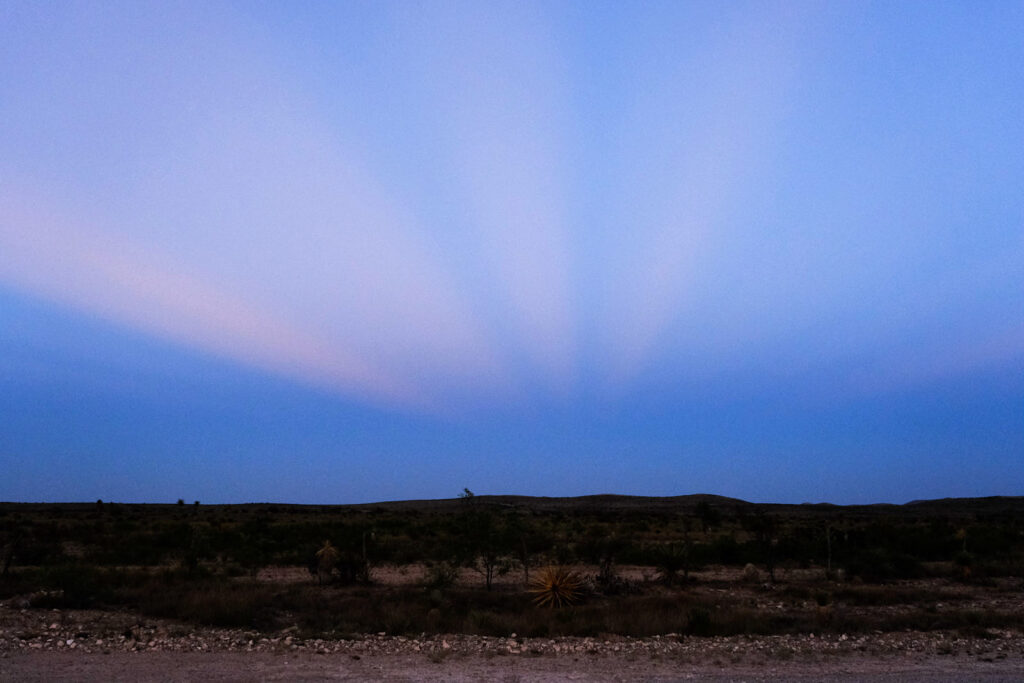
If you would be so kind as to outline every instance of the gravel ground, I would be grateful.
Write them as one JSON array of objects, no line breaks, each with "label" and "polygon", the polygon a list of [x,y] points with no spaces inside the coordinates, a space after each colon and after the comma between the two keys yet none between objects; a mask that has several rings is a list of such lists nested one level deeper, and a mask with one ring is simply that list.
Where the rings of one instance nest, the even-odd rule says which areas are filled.
[{"label": "gravel ground", "polygon": [[936,659],[907,656],[878,657],[873,655],[788,661],[770,660],[757,664],[746,660],[718,664],[711,660],[644,656],[630,657],[606,653],[580,658],[564,656],[499,657],[455,653],[440,661],[421,655],[328,655],[223,652],[209,653],[176,653],[162,652],[94,654],[46,651],[9,654],[0,660],[0,679],[7,681],[253,681],[506,681],[662,681],[695,680],[730,681],[832,680],[923,681],[949,680],[1024,681],[1024,663],[1019,657],[990,662],[960,657]]},{"label": "gravel ground", "polygon": [[271,634],[229,629],[195,629],[175,622],[147,619],[120,612],[23,609],[9,603],[0,603],[0,681],[105,680],[140,681],[353,680],[510,681],[633,680],[843,680],[1024,680],[1024,634],[1018,631],[989,631],[989,637],[971,638],[947,632],[915,632],[747,637],[681,637],[673,634],[649,638],[500,638],[458,635],[411,638],[374,635],[348,640],[303,639],[295,628]]}]

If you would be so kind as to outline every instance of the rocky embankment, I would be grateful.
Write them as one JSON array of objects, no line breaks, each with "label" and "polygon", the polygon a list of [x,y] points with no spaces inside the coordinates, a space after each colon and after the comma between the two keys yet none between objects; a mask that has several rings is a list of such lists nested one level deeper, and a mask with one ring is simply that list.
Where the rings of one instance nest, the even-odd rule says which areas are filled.
[{"label": "rocky embankment", "polygon": [[247,652],[320,655],[341,654],[356,658],[366,655],[421,655],[439,660],[454,654],[525,657],[614,655],[628,657],[668,657],[673,659],[729,663],[740,661],[782,660],[865,655],[877,656],[968,657],[986,661],[1016,659],[1024,661],[1024,633],[1011,630],[980,631],[972,636],[948,632],[902,632],[859,634],[812,634],[767,636],[696,637],[673,634],[645,638],[603,637],[531,638],[458,635],[388,636],[382,633],[349,638],[332,639],[305,637],[295,627],[272,633],[232,629],[196,628],[171,621],[143,619],[128,613],[91,610],[46,610],[21,608],[8,602],[0,604],[0,653],[37,650],[109,654],[113,652]]}]

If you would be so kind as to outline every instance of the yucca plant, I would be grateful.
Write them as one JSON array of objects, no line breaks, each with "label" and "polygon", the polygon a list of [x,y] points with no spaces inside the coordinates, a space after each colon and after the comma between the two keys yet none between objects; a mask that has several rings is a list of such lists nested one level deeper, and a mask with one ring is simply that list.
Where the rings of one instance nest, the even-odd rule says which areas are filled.
[{"label": "yucca plant", "polygon": [[579,574],[565,567],[550,566],[543,569],[530,581],[529,592],[534,594],[533,602],[540,607],[560,607],[573,604],[579,599],[582,580]]},{"label": "yucca plant", "polygon": [[340,552],[331,544],[330,540],[325,540],[323,545],[315,554],[318,581],[322,586],[326,579],[329,580],[340,559]]}]

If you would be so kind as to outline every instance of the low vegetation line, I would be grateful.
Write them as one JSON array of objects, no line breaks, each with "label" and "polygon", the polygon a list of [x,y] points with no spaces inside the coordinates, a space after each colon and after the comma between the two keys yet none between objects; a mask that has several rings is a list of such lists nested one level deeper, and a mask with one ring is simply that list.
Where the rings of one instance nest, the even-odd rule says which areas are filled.
[{"label": "low vegetation line", "polygon": [[0,599],[32,608],[121,610],[199,625],[275,631],[293,628],[314,637],[352,637],[369,633],[412,635],[453,633],[524,637],[862,633],[910,630],[953,631],[977,637],[1007,629],[1023,631],[1024,505],[1019,499],[921,504],[880,509],[754,505],[727,499],[644,499],[631,507],[586,499],[577,505],[480,498],[468,491],[443,505],[341,506],[149,506],[103,503],[80,505],[0,505]]}]

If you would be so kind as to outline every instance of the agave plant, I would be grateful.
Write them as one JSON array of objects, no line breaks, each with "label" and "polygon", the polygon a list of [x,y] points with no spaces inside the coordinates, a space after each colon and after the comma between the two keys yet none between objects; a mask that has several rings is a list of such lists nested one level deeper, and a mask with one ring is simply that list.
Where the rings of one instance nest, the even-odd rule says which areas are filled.
[{"label": "agave plant", "polygon": [[582,580],[579,574],[567,568],[553,566],[541,570],[530,582],[529,591],[534,594],[533,602],[537,605],[543,607],[559,607],[572,604],[579,598]]}]

